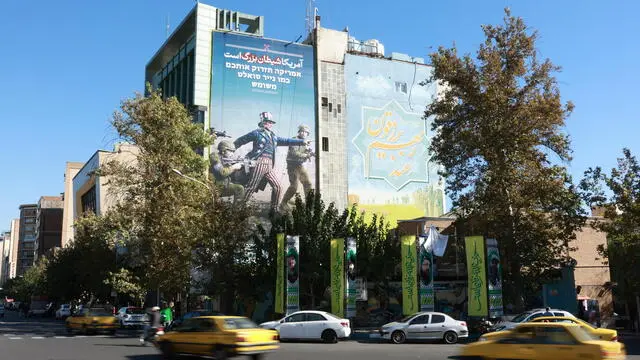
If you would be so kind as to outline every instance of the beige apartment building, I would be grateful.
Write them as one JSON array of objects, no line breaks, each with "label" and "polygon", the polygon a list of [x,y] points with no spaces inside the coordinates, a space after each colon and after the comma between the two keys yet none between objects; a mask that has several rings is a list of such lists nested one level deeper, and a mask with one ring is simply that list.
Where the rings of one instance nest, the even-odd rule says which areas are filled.
[{"label": "beige apartment building", "polygon": [[17,275],[18,250],[19,246],[20,219],[13,219],[11,222],[11,226],[10,230],[11,236],[11,245],[9,257],[9,271],[8,278],[15,278]]},{"label": "beige apartment building", "polygon": [[63,213],[61,239],[61,247],[65,247],[69,242],[73,240],[74,236],[73,226],[74,222],[74,210],[73,179],[85,164],[81,162],[66,162],[64,177]]},{"label": "beige apartment building", "polygon": [[[92,212],[98,215],[104,214],[107,210],[117,202],[117,196],[109,188],[108,179],[104,177],[98,177],[95,173],[97,169],[112,160],[133,164],[136,160],[136,156],[139,152],[138,148],[134,145],[121,143],[123,144],[116,144],[113,151],[99,150],[78,170],[72,181],[72,199],[66,198],[65,201],[71,202],[73,216],[72,220],[88,212]],[[71,225],[67,222],[67,237],[69,238],[73,223],[71,220]],[[74,238],[71,234],[70,238]]]}]

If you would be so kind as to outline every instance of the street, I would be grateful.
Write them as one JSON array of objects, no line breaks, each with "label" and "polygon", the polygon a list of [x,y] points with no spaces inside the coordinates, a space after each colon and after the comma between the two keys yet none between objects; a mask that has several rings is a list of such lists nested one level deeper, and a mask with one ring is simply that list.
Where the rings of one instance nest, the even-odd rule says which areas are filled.
[{"label": "street", "polygon": [[[119,330],[115,336],[103,335],[67,335],[62,322],[49,319],[30,319],[18,318],[15,312],[8,312],[5,318],[0,321],[0,349],[3,359],[90,360],[122,359],[129,360],[143,360],[160,359],[158,351],[151,345],[141,346],[138,339],[139,332],[135,330]],[[297,360],[295,359],[316,360],[349,358],[354,360],[399,359],[446,359],[451,355],[455,355],[463,345],[425,344],[412,344],[396,345],[352,340],[333,344],[311,343],[282,343],[279,351],[268,355],[266,359]],[[628,359],[640,359],[640,338],[627,338]]]}]

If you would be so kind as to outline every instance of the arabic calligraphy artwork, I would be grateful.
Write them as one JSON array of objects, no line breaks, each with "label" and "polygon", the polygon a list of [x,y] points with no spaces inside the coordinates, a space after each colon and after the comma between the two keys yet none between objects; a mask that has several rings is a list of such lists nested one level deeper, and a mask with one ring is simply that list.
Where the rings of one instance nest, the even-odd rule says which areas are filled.
[{"label": "arabic calligraphy artwork", "polygon": [[401,236],[401,249],[402,275],[403,315],[410,315],[419,311],[418,300],[417,277],[417,269],[416,236]]},{"label": "arabic calligraphy artwork", "polygon": [[330,243],[331,275],[331,282],[330,286],[331,290],[331,312],[337,316],[342,317],[344,316],[344,302],[345,294],[344,290],[345,276],[345,270],[343,258],[344,258],[344,239],[332,239]]},{"label": "arabic calligraphy artwork", "polygon": [[423,119],[423,110],[436,94],[436,86],[425,87],[418,84],[430,75],[430,68],[422,65],[356,56],[347,54],[345,61],[345,73],[347,85],[347,106],[349,147],[348,151],[349,161],[349,201],[368,211],[384,213],[388,219],[402,219],[426,216],[441,216],[445,210],[444,181],[438,175],[439,166],[432,161],[429,152],[431,119]]},{"label": "arabic calligraphy artwork", "polygon": [[465,243],[468,274],[468,316],[487,316],[488,311],[487,304],[487,290],[486,271],[484,247],[484,240],[483,236],[474,236],[470,237],[465,237]]},{"label": "arabic calligraphy artwork", "polygon": [[[316,172],[315,157],[303,155],[317,153],[315,141],[304,147],[292,145],[291,139],[298,136],[301,126],[309,130],[306,139],[315,139],[315,92],[313,58],[314,50],[311,46],[230,33],[214,32],[212,42],[213,50],[211,87],[209,115],[211,127],[220,132],[225,132],[230,138],[218,138],[211,148],[212,153],[217,152],[220,141],[232,143],[236,148],[233,158],[252,161],[243,162],[243,168],[229,175],[229,180],[220,181],[229,188],[224,196],[240,197],[253,203],[259,218],[265,219],[272,210],[287,211],[287,205],[282,200],[295,199],[295,193],[303,194],[303,188],[315,188]],[[259,126],[260,116],[264,111],[270,113],[274,122],[268,134]],[[262,154],[273,154],[269,160],[272,164],[262,164],[260,172],[253,171],[258,167],[258,160]],[[297,160],[296,166],[287,166],[291,156]]]},{"label": "arabic calligraphy artwork", "polygon": [[487,257],[488,290],[489,306],[489,317],[493,318],[498,317],[503,315],[502,284],[502,269],[498,244],[496,239],[486,239]]}]

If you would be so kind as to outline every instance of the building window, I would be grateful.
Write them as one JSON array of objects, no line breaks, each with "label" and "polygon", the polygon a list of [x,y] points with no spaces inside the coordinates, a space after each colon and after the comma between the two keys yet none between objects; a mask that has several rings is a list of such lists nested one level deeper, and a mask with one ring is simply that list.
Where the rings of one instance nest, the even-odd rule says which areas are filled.
[{"label": "building window", "polygon": [[395,84],[395,90],[396,92],[400,92],[406,94],[407,94],[407,83],[405,82],[400,82],[396,81]]},{"label": "building window", "polygon": [[96,192],[96,190],[95,185],[89,189],[86,193],[81,196],[81,201],[82,209],[83,213],[86,213],[91,212],[95,214],[97,213]]},{"label": "building window", "polygon": [[322,151],[327,152],[329,151],[329,141],[328,137],[322,137]]},{"label": "building window", "polygon": [[327,111],[332,112],[332,103],[327,104],[329,105],[328,108],[329,106],[329,110]]},{"label": "building window", "polygon": [[337,112],[340,113],[341,113],[341,104],[337,104]]},{"label": "building window", "polygon": [[326,97],[322,97],[321,99],[321,103],[322,107],[327,107],[328,105],[328,98]]}]

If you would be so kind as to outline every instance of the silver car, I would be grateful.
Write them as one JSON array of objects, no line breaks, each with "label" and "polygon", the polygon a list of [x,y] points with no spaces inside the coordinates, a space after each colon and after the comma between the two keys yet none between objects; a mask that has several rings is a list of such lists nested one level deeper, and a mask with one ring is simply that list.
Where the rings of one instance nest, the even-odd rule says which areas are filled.
[{"label": "silver car", "polygon": [[396,322],[389,323],[382,326],[379,331],[382,339],[388,340],[395,344],[399,344],[403,343],[407,340],[442,340],[448,344],[456,344],[460,338],[467,338],[469,334],[467,326],[465,322],[459,321],[443,313],[433,312],[421,312],[404,318]]}]

